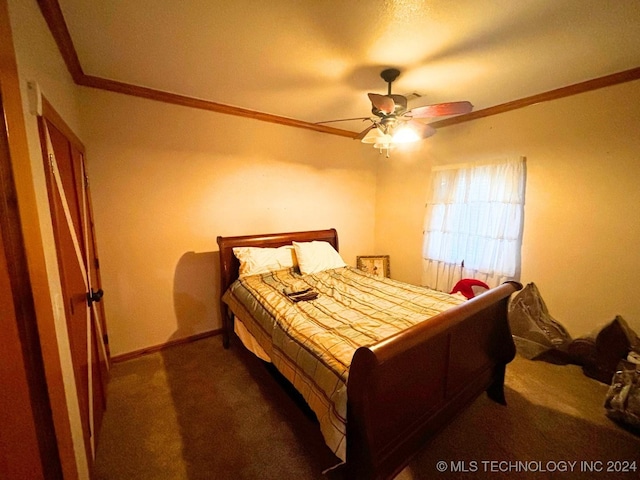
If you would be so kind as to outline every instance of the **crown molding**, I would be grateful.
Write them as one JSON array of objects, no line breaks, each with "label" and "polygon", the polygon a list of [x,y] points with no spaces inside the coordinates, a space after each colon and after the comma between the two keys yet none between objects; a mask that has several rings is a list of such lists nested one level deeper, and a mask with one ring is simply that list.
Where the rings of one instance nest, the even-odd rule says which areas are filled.
[{"label": "crown molding", "polygon": [[59,49],[68,70],[75,83],[79,83],[84,75],[83,71],[69,32],[61,9],[58,0],[37,0],[38,5]]},{"label": "crown molding", "polygon": [[201,99],[167,92],[89,75],[83,75],[77,83],[84,86],[139,97],[172,104],[243,117],[266,122],[316,131],[355,139],[357,133],[322,125],[318,125],[290,118],[218,103]]},{"label": "crown molding", "polygon": [[243,117],[288,126],[355,139],[358,133],[345,130],[266,113],[218,103],[117,81],[85,74],[82,68],[61,10],[58,0],[37,0],[40,9],[59,49],[69,72],[73,80],[77,85],[99,89],[158,101],[183,106]]},{"label": "crown molding", "polygon": [[439,128],[462,123],[526,107],[532,105],[562,98],[598,89],[626,82],[640,79],[640,67],[631,69],[605,76],[574,84],[524,98],[476,111],[430,123],[433,128]]},{"label": "crown molding", "polygon": [[[75,84],[144,98],[167,103],[232,115],[288,126],[341,136],[354,139],[358,137],[359,133],[270,114],[149,88],[85,74],[82,68],[61,10],[58,0],[37,0],[38,4],[73,79]],[[640,79],[640,66],[631,69],[516,100],[457,116],[429,123],[433,128],[441,128],[511,111],[535,104],[558,99],[626,82]]]}]

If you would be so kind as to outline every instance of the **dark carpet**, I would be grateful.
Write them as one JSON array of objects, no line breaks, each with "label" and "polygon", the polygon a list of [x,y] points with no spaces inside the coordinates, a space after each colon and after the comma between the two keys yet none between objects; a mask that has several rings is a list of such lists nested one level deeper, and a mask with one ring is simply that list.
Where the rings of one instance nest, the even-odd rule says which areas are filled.
[{"label": "dark carpet", "polygon": [[[220,337],[211,337],[117,364],[112,367],[107,409],[98,443],[95,474],[96,480],[303,479],[342,480],[340,469],[322,474],[339,461],[324,444],[313,415],[296,393],[272,368],[248,353],[235,338],[231,349],[223,350]],[[425,448],[397,478],[397,480],[471,478],[580,479],[640,478],[640,437],[607,419],[602,405],[608,387],[583,375],[580,367],[536,362],[518,357],[508,366],[506,384],[507,408],[494,403],[484,395],[479,398]]]}]

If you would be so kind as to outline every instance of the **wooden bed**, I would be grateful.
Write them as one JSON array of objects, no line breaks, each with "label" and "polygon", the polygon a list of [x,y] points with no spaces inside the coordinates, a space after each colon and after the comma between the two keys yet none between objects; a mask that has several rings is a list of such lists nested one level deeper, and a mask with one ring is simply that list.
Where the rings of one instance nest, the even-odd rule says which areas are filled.
[{"label": "wooden bed", "polygon": [[[496,402],[506,404],[503,389],[505,366],[516,356],[507,318],[507,307],[510,295],[522,287],[518,282],[507,282],[453,308],[371,346],[358,348],[350,366],[347,385],[347,418],[346,479],[390,479],[397,475],[417,452],[443,427],[484,391]],[[233,247],[278,247],[296,242],[327,241],[338,251],[338,237],[335,229],[324,230],[217,238],[221,263],[221,295],[225,292],[238,277],[239,262],[233,254]],[[233,325],[233,317],[226,304],[221,301],[224,347],[228,348]]]}]

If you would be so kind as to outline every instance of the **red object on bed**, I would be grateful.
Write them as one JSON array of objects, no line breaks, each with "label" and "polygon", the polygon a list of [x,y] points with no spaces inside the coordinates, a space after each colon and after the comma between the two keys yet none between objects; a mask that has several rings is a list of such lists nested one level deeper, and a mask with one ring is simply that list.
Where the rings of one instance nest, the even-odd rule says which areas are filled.
[{"label": "red object on bed", "polygon": [[483,288],[487,290],[491,288],[487,284],[479,280],[473,279],[462,279],[457,282],[450,294],[460,293],[468,299],[475,297],[476,293],[473,288],[474,286]]}]

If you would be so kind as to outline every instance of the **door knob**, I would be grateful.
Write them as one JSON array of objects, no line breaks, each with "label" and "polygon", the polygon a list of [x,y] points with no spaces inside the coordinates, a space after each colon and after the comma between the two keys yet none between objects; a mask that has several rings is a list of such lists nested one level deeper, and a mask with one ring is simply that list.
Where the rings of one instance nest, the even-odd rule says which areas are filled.
[{"label": "door knob", "polygon": [[103,290],[99,289],[95,292],[92,288],[91,291],[87,293],[87,301],[89,306],[91,306],[93,302],[100,302],[104,294]]}]

